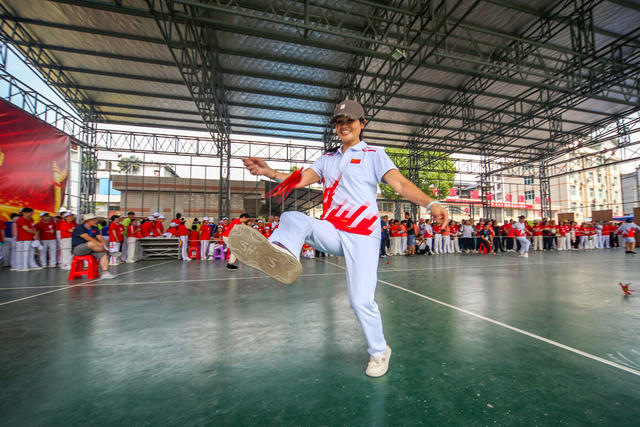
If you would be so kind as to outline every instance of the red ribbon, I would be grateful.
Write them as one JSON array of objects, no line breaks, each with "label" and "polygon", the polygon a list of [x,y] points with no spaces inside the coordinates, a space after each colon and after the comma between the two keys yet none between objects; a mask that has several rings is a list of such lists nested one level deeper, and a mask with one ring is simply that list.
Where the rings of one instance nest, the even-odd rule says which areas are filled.
[{"label": "red ribbon", "polygon": [[285,180],[275,187],[270,191],[265,194],[265,198],[270,198],[280,194],[280,202],[287,198],[287,197],[296,186],[301,182],[302,178],[302,174],[303,168],[302,168],[295,171]]}]

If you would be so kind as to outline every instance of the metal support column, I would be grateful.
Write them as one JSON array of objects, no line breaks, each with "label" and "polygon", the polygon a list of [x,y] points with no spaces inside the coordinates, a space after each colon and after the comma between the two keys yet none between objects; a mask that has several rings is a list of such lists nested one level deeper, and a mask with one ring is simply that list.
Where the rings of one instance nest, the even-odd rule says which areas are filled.
[{"label": "metal support column", "polygon": [[488,155],[484,154],[482,157],[481,164],[482,172],[480,176],[480,191],[482,207],[482,218],[488,219],[493,217],[493,209],[491,205],[492,199],[494,198],[491,171],[491,163]]},{"label": "metal support column", "polygon": [[[192,4],[177,3],[169,0],[147,0],[149,11],[154,17],[166,44],[185,82],[205,124],[216,144],[220,161],[218,203],[219,216],[230,216],[230,157],[231,149],[229,112],[218,53],[218,45],[215,30],[201,21],[211,17],[211,10]],[[194,18],[180,21],[180,16]]]},{"label": "metal support column", "polygon": [[94,120],[86,121],[83,136],[83,144],[80,148],[81,152],[80,173],[80,187],[78,209],[79,214],[95,213],[95,197],[97,181],[97,162],[96,139],[96,126]]},{"label": "metal support column", "polygon": [[[420,158],[419,154],[416,149],[412,146],[409,151],[409,164],[408,179],[414,184],[419,186],[419,175],[420,167],[419,162]],[[411,203],[411,214],[413,219],[418,220],[419,208],[415,203]],[[403,214],[400,218],[404,218]]]},{"label": "metal support column", "polygon": [[551,218],[552,214],[551,207],[551,202],[550,179],[548,176],[548,168],[547,161],[542,161],[539,166],[540,193],[541,209],[541,214],[542,218]]}]

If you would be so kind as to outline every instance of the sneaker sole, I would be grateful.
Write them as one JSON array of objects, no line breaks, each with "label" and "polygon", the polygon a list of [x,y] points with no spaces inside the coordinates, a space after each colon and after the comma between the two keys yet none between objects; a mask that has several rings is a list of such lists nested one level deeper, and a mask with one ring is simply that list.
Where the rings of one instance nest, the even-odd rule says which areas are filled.
[{"label": "sneaker sole", "polygon": [[232,252],[240,261],[249,266],[258,269],[276,280],[284,284],[291,284],[300,276],[302,269],[300,262],[292,255],[283,252],[275,248],[259,231],[247,226],[238,226],[233,228],[228,238],[228,244]]}]

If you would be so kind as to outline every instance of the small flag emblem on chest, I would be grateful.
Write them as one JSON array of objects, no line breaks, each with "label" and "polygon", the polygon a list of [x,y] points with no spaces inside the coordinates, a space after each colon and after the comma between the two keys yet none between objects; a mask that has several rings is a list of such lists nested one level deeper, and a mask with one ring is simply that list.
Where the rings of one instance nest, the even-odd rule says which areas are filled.
[{"label": "small flag emblem on chest", "polygon": [[359,164],[361,163],[361,159],[351,159],[350,163],[353,164]]}]

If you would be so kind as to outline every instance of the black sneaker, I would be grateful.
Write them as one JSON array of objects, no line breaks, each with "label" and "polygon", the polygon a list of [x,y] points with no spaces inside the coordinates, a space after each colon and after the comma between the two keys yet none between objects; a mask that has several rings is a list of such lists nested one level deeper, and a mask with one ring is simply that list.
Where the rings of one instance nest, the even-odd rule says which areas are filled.
[{"label": "black sneaker", "polygon": [[238,268],[238,266],[230,264],[227,264],[226,267],[228,270],[237,270]]},{"label": "black sneaker", "polygon": [[636,253],[635,251],[629,251],[629,253],[633,254],[637,254]]}]

